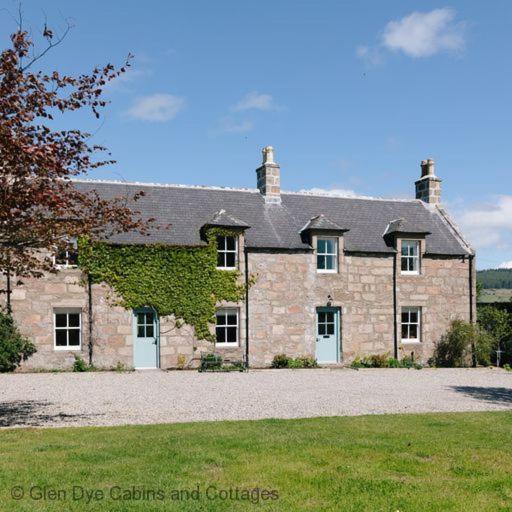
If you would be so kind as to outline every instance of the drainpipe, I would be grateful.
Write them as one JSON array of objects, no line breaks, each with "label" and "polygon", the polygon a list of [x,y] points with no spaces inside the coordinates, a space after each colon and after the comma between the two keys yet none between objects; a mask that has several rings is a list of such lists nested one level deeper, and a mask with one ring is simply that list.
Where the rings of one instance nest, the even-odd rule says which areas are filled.
[{"label": "drainpipe", "polygon": [[245,355],[246,369],[249,369],[249,269],[248,254],[248,250],[246,246],[244,246],[245,270],[244,275],[245,273]]},{"label": "drainpipe", "polygon": [[[473,324],[474,322],[473,299],[473,263],[474,255],[470,255],[469,258],[469,299],[470,303],[469,305],[470,309],[469,313],[470,323]],[[473,342],[472,344],[472,366],[475,367],[477,366],[477,360],[475,352],[475,347]]]},{"label": "drainpipe", "polygon": [[87,277],[88,301],[88,332],[89,338],[88,343],[88,347],[89,365],[92,366],[93,362],[93,313],[92,309],[93,305],[92,294],[92,278],[90,274],[88,274]]},{"label": "drainpipe", "polygon": [[474,259],[474,255],[470,255],[469,258],[469,306],[470,308],[469,313],[470,323],[474,323],[474,311],[473,304],[474,300],[473,287],[473,277]]},{"label": "drainpipe", "polygon": [[397,254],[395,251],[393,258],[393,313],[394,317],[393,321],[394,327],[394,358],[398,360],[398,336],[397,313]]}]

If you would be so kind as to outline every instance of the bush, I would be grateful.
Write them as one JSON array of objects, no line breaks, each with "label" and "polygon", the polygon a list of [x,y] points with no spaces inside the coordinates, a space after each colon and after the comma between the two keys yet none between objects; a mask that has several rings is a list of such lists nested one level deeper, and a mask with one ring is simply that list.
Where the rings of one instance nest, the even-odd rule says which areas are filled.
[{"label": "bush", "polygon": [[442,337],[438,344],[436,345],[433,360],[435,366],[446,367],[467,367],[473,364],[490,365],[490,356],[493,346],[494,338],[479,326],[459,320],[453,320],[449,329]]},{"label": "bush", "polygon": [[73,372],[83,372],[94,371],[95,367],[91,365],[88,365],[82,358],[82,357],[75,355],[75,360],[73,364]]},{"label": "bush", "polygon": [[201,354],[201,360],[199,370],[201,372],[205,371],[214,370],[213,371],[221,369],[223,364],[223,359],[221,355],[217,355],[212,353]]},{"label": "bush", "polygon": [[13,371],[19,366],[21,362],[26,360],[37,351],[34,344],[20,333],[11,315],[5,312],[0,310],[0,372],[8,372]]},{"label": "bush", "polygon": [[177,360],[177,368],[181,370],[182,370],[185,368],[186,364],[186,358],[184,354],[179,354]]},{"label": "bush", "polygon": [[423,367],[420,363],[416,363],[410,356],[405,356],[400,360],[391,357],[387,354],[376,354],[372,355],[361,357],[356,357],[350,366],[355,369],[364,368],[411,368],[420,369]]},{"label": "bush", "polygon": [[271,366],[273,368],[291,368],[295,369],[302,368],[318,368],[318,363],[316,359],[312,357],[308,356],[303,356],[295,358],[290,358],[284,354],[277,354],[273,359]]},{"label": "bush", "polygon": [[304,363],[302,359],[298,358],[293,358],[289,360],[288,367],[293,369],[297,369],[304,368]]},{"label": "bush", "polygon": [[319,366],[317,360],[312,357],[305,356],[297,358],[302,361],[304,369],[305,368],[316,368]]},{"label": "bush", "polygon": [[287,368],[289,365],[289,358],[284,354],[279,354],[275,356],[274,357],[270,367],[274,368]]},{"label": "bush", "polygon": [[[490,353],[491,361],[495,363],[512,362],[512,314],[504,310],[491,306],[487,306],[478,307],[478,324],[489,334],[493,337]],[[501,351],[499,360],[497,350]]]}]

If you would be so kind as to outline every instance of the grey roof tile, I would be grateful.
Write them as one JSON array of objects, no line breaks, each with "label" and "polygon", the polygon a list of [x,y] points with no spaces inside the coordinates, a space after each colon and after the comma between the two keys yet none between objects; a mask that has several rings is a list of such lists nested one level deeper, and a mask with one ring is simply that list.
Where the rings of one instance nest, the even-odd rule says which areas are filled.
[{"label": "grey roof tile", "polygon": [[282,204],[267,204],[257,190],[246,190],[107,182],[77,181],[75,186],[84,191],[96,190],[103,198],[129,197],[142,189],[146,194],[134,204],[128,203],[134,210],[140,211],[144,218],[154,217],[163,229],[154,229],[146,236],[133,232],[117,235],[111,241],[115,243],[130,244],[158,243],[175,245],[194,246],[205,244],[200,235],[201,227],[211,221],[216,212],[224,210],[239,221],[252,227],[246,231],[246,243],[249,248],[311,250],[310,246],[302,240],[300,232],[312,217],[323,215],[331,222],[348,230],[344,235],[346,250],[356,252],[374,252],[391,253],[395,250],[385,242],[383,235],[389,223],[397,219],[403,219],[410,228],[417,226],[430,233],[426,237],[427,252],[431,254],[448,255],[467,255],[468,251],[438,213],[417,200],[404,201],[323,196],[295,193],[282,193]]},{"label": "grey roof tile", "polygon": [[322,214],[320,214],[311,218],[301,231],[304,232],[310,230],[316,230],[339,231],[348,231],[326,217]]}]

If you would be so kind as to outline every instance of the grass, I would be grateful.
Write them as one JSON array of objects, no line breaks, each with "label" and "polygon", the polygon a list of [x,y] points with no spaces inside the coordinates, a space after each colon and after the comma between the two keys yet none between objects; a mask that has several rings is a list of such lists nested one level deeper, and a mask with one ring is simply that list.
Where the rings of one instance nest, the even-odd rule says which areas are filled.
[{"label": "grass", "polygon": [[509,302],[512,301],[512,289],[483,289],[479,297],[478,296],[478,301],[480,304],[491,303]]},{"label": "grass", "polygon": [[[107,510],[111,511],[152,510],[219,511],[225,510],[320,511],[487,511],[512,510],[512,412],[344,417],[295,420],[275,420],[97,428],[33,429],[4,430],[0,432],[0,510],[16,511],[21,510]],[[256,505],[244,499],[209,499],[204,495],[209,485],[219,489],[263,489],[277,492],[278,499],[260,500]],[[127,498],[136,498],[133,488],[156,492],[156,499],[117,499],[125,490]],[[27,498],[32,486],[36,498],[44,488],[47,495],[62,490],[55,500]],[[77,486],[74,497],[80,497],[83,489],[99,491],[94,498],[73,500],[73,486]],[[10,497],[12,486],[22,486],[26,497],[16,501]],[[186,491],[199,488],[199,499],[186,499]],[[180,502],[172,490],[182,490]]]}]

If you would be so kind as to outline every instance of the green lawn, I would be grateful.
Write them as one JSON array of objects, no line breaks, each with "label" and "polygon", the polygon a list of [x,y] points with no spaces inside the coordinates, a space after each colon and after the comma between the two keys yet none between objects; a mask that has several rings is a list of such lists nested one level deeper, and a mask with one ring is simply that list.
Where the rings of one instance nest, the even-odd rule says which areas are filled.
[{"label": "green lawn", "polygon": [[[376,416],[289,420],[275,420],[102,428],[30,429],[5,430],[0,432],[0,510],[27,510],[191,510],[376,511],[430,511],[469,510],[482,511],[512,510],[512,413],[484,413]],[[253,504],[243,499],[219,499],[219,490],[258,488],[275,492],[279,497]],[[155,492],[155,500],[118,499],[124,491],[127,497],[137,497],[130,488]],[[199,486],[200,498],[177,501],[173,490],[194,490]],[[73,500],[73,485],[76,499],[82,495],[83,489],[100,491],[88,506],[85,498]],[[25,497],[16,501],[10,497],[12,486],[22,486]],[[50,493],[58,491],[60,500],[50,500]],[[46,487],[47,499],[38,499]]]}]

